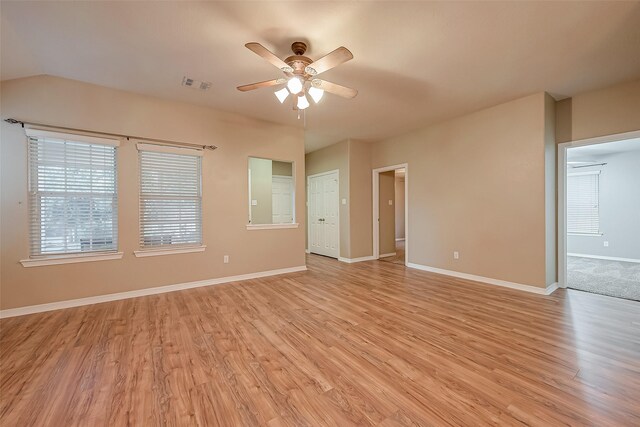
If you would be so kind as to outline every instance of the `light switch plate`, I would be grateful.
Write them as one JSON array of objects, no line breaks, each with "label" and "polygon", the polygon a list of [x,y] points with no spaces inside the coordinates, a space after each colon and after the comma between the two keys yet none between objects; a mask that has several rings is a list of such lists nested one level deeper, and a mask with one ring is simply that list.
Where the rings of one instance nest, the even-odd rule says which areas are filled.
[{"label": "light switch plate", "polygon": [[388,203],[389,205],[393,205],[393,200],[389,200]]},{"label": "light switch plate", "polygon": [[608,247],[609,246],[609,242],[608,241],[604,241],[604,243],[603,241],[604,247]]},{"label": "light switch plate", "polygon": [[342,198],[341,203],[343,204],[341,205],[346,205],[347,201],[346,198]]},{"label": "light switch plate", "polygon": [[251,203],[252,206],[257,206],[258,203],[257,200],[252,200]]},{"label": "light switch plate", "polygon": [[223,260],[223,262],[226,263],[224,264],[229,263],[229,257],[228,255],[224,255]]},{"label": "light switch plate", "polygon": [[459,253],[458,251],[454,251],[453,255],[454,259],[459,259]]}]

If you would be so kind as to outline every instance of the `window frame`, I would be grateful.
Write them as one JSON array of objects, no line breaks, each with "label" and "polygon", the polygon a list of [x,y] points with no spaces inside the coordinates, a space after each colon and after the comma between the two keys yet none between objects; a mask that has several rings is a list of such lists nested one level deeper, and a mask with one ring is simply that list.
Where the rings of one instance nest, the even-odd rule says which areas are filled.
[{"label": "window frame", "polygon": [[[179,147],[154,143],[146,141],[141,141],[136,144],[138,159],[138,249],[133,252],[136,257],[143,257],[169,255],[173,254],[202,252],[207,248],[204,243],[203,222],[203,163],[202,159],[204,156],[203,150],[196,148]],[[199,208],[199,242],[175,243],[143,246],[143,194],[142,190],[143,182],[143,165],[142,160],[143,152],[163,153],[167,154],[197,157],[198,187],[199,195],[197,196]],[[170,197],[175,199],[175,195]]]},{"label": "window frame", "polygon": [[[566,220],[567,224],[567,235],[579,236],[594,237],[602,236],[603,234],[600,228],[600,180],[601,170],[592,170],[594,171],[575,172],[571,172],[567,173],[567,216]],[[592,176],[592,175],[596,177],[596,184],[598,189],[596,194],[597,200],[597,213],[598,231],[571,231],[570,228],[569,199],[569,180],[571,177],[586,176]]]},{"label": "window frame", "polygon": [[[27,175],[28,210],[27,219],[29,231],[28,236],[28,247],[29,257],[19,261],[23,266],[27,267],[115,259],[122,258],[122,252],[118,252],[119,246],[119,223],[118,219],[119,209],[118,172],[118,148],[120,144],[119,139],[69,133],[53,130],[30,127],[25,129],[27,148]],[[41,247],[42,221],[41,215],[42,209],[42,194],[46,194],[47,190],[41,191],[37,189],[37,177],[32,176],[37,172],[39,163],[34,165],[33,144],[43,144],[46,138],[79,144],[108,146],[113,148],[113,168],[114,180],[113,185],[114,191],[111,196],[114,209],[112,209],[112,222],[113,226],[111,238],[115,240],[115,245],[111,248],[83,251],[49,252],[42,253],[41,249],[34,253],[34,248]],[[66,188],[59,194],[64,197],[73,192]],[[64,168],[70,167],[65,161]],[[92,195],[86,196],[91,199]]]}]

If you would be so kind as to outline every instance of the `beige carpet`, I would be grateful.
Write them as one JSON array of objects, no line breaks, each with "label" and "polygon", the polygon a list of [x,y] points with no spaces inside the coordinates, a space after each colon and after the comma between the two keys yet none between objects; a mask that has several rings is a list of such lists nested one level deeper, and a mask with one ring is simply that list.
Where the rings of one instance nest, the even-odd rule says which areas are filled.
[{"label": "beige carpet", "polygon": [[604,295],[640,301],[640,263],[633,263],[568,256],[567,269],[567,286],[570,288]]}]

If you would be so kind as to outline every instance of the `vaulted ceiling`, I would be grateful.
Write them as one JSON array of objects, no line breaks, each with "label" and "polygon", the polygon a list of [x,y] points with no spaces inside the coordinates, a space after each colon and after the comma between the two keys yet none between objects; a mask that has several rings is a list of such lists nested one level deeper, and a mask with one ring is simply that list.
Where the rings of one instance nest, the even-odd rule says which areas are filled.
[{"label": "vaulted ceiling", "polygon": [[[348,138],[377,140],[538,91],[548,91],[559,100],[581,92],[640,77],[640,2],[629,2],[302,2],[1,2],[1,76],[3,80],[41,74],[48,74],[165,98],[195,103],[284,124],[304,126],[308,151]],[[295,112],[278,103],[271,88],[241,94],[235,86],[280,77],[279,71],[242,46],[251,40],[261,43],[281,57],[290,56],[290,44],[298,39],[310,45],[306,55],[315,60],[341,45],[353,51],[354,59],[322,75],[324,79],[359,89],[359,95],[352,101],[329,95],[307,110],[306,120],[298,120]],[[199,92],[181,86],[183,75],[214,83],[209,91]]]}]

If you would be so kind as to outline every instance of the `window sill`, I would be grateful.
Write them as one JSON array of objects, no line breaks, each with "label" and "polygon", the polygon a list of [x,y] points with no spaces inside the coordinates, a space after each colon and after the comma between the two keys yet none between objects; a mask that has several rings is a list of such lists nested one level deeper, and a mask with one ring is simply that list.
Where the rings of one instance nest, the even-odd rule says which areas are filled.
[{"label": "window sill", "polygon": [[568,232],[567,235],[580,236],[595,237],[599,237],[603,236],[603,233],[582,233],[572,232]]},{"label": "window sill", "polygon": [[155,249],[145,249],[134,251],[134,255],[137,257],[147,257],[168,255],[190,253],[202,252],[206,250],[206,245],[199,246],[194,246],[173,248]]},{"label": "window sill", "polygon": [[20,260],[20,263],[25,267],[33,267],[53,265],[100,261],[121,259],[123,256],[123,252],[116,252],[112,253],[96,253],[60,255],[55,255],[43,257]]},{"label": "window sill", "polygon": [[247,230],[255,230],[276,229],[289,229],[298,228],[300,224],[296,223],[290,223],[286,224],[247,224],[246,227]]}]

